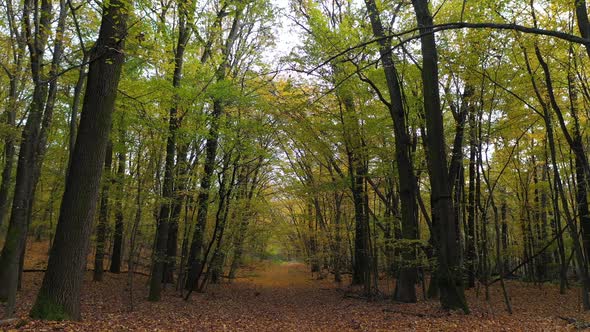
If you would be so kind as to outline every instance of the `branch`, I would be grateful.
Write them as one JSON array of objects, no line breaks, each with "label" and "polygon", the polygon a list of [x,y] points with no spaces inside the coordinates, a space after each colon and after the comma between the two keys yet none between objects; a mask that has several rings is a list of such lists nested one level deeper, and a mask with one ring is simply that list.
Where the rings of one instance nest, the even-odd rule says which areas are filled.
[{"label": "branch", "polygon": [[411,29],[367,41],[348,48],[330,57],[309,71],[313,72],[331,62],[337,58],[353,50],[367,46],[376,42],[402,37],[405,35],[426,29],[431,29],[431,30],[412,36],[400,41],[397,45],[393,45],[392,48],[400,47],[404,44],[430,34],[442,31],[450,30],[469,29],[485,29],[508,30],[517,31],[530,34],[541,35],[553,37],[577,44],[581,44],[586,46],[590,46],[590,40],[571,34],[553,30],[549,30],[508,23],[476,23],[456,22],[454,23],[447,23],[429,26],[416,27]]}]

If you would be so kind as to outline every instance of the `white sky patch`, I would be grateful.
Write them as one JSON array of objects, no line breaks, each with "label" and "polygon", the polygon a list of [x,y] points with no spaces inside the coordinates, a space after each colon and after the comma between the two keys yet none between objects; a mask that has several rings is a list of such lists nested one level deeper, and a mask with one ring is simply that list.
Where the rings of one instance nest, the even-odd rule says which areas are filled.
[{"label": "white sky patch", "polygon": [[301,39],[299,33],[299,28],[289,19],[288,15],[290,11],[289,4],[289,0],[271,0],[271,3],[278,8],[277,19],[278,25],[274,27],[275,41],[276,46],[265,50],[263,55],[264,59],[270,63],[276,64],[282,58],[288,55],[292,50],[294,48],[301,45]]}]

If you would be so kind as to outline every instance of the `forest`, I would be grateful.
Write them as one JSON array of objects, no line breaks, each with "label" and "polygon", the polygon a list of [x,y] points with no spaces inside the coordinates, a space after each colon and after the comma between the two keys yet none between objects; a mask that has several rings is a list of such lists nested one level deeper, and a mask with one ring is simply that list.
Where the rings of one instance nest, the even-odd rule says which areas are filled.
[{"label": "forest", "polygon": [[333,331],[428,331],[573,330],[590,328],[590,163],[586,146],[590,144],[590,18],[586,0],[17,0],[0,1],[0,330]]}]

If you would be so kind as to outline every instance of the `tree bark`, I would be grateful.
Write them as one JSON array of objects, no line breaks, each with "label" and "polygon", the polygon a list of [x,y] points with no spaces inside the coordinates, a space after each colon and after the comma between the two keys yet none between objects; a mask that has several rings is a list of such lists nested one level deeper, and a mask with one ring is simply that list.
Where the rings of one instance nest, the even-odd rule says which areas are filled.
[{"label": "tree bark", "polygon": [[[561,200],[562,210],[565,214],[566,223],[572,239],[573,245],[572,255],[574,255],[577,263],[578,271],[582,286],[582,299],[585,311],[590,309],[590,298],[588,292],[590,286],[589,282],[588,269],[584,255],[583,248],[578,235],[577,226],[569,211],[567,199],[565,195],[558,167],[558,163],[555,143],[552,117],[549,111],[549,106],[545,101],[536,83],[529,61],[526,51],[524,53],[526,62],[527,70],[531,78],[532,85],[537,98],[543,109],[543,119],[545,123],[547,138],[549,144],[551,161],[553,168],[555,188],[554,200],[555,217],[557,221],[559,217],[559,200]],[[551,106],[560,118],[561,113],[555,97],[553,93],[552,81],[550,76],[549,69],[540,52],[539,48],[535,45],[535,54],[543,70],[548,95],[549,95]],[[562,130],[568,139],[568,143],[572,142],[571,138],[563,126],[562,118],[559,119],[562,126]]]},{"label": "tree bark", "polygon": [[[24,32],[19,29],[15,21],[16,17],[14,12],[12,0],[6,0],[6,13],[8,17],[8,23],[10,35],[14,41],[11,46],[14,69],[11,73],[7,72],[10,80],[5,113],[5,123],[11,128],[16,128],[17,101],[19,92],[19,85],[24,66],[25,53],[27,44],[24,36]],[[1,229],[10,206],[9,198],[16,151],[16,135],[8,135],[4,141],[4,164],[2,170],[2,176],[0,186],[0,229]]]},{"label": "tree bark", "polygon": [[[21,135],[21,141],[18,157],[12,208],[5,243],[0,256],[0,300],[7,300],[6,313],[8,317],[12,316],[15,305],[20,269],[20,263],[25,249],[33,199],[36,185],[38,160],[37,149],[42,136],[43,114],[47,100],[48,86],[44,79],[42,65],[52,18],[52,4],[47,0],[38,3],[28,0],[23,4],[24,37],[27,41],[29,52],[31,74],[34,86],[27,120]],[[31,15],[38,20],[32,22]]]},{"label": "tree bark", "polygon": [[[211,180],[215,167],[215,160],[217,153],[219,134],[219,129],[221,118],[224,113],[225,101],[216,97],[213,101],[213,110],[210,116],[211,120],[208,137],[205,148],[205,159],[204,170],[201,178],[199,194],[197,200],[197,223],[190,246],[188,262],[189,266],[185,288],[189,290],[185,298],[189,299],[192,289],[197,286],[197,279],[202,269],[201,261],[202,257],[205,231],[207,224],[207,218],[209,203]],[[238,27],[241,17],[242,6],[238,6],[235,13],[233,23],[222,50],[222,60],[216,74],[217,81],[221,82],[225,80],[230,66],[229,57],[231,49],[238,35]]]},{"label": "tree bark", "polygon": [[[408,133],[406,117],[403,106],[401,87],[391,52],[392,48],[389,39],[385,39],[385,33],[375,0],[365,0],[374,36],[379,39],[380,53],[390,98],[390,102],[388,106],[394,126],[395,142],[395,155],[398,166],[399,185],[401,206],[402,232],[402,238],[409,240],[418,239],[418,223],[417,190],[416,179],[411,158],[411,143]],[[395,299],[404,302],[417,302],[415,287],[417,281],[417,270],[412,263],[408,263],[401,268],[396,286]],[[415,249],[412,245],[402,249],[403,262],[414,262],[416,258]]]},{"label": "tree bark", "polygon": [[54,241],[50,254],[47,270],[30,315],[35,318],[55,320],[66,319],[80,320],[80,294],[85,268],[91,230],[105,157],[117,90],[124,59],[123,48],[127,25],[128,1],[112,0],[108,7],[104,7],[98,39],[93,49],[90,64],[80,123],[71,165],[67,179]]},{"label": "tree bark", "polygon": [[111,175],[113,145],[110,139],[107,144],[104,166],[104,172],[102,178],[102,192],[101,194],[99,211],[98,222],[96,233],[96,246],[93,279],[95,281],[102,281],[104,270],[104,262],[106,239],[108,226],[109,208],[109,199],[110,185],[112,180]]},{"label": "tree bark", "polygon": [[440,299],[442,307],[446,309],[461,309],[467,313],[469,310],[465,299],[460,262],[460,249],[448,177],[445,141],[442,112],[439,93],[438,56],[436,46],[435,36],[432,31],[433,20],[429,10],[427,0],[412,0],[421,37],[421,46],[423,61],[422,73],[425,115],[428,137],[428,157],[432,166],[430,178],[433,207],[433,223],[436,227],[438,251],[438,266],[437,275],[441,294]]},{"label": "tree bark", "polygon": [[[581,36],[586,39],[590,39],[590,22],[588,18],[587,4],[585,0],[574,0],[574,3],[577,21]],[[590,44],[585,44],[585,47],[590,58]]]},{"label": "tree bark", "polygon": [[[164,178],[162,200],[158,217],[157,232],[150,284],[150,290],[148,298],[151,301],[159,301],[161,294],[162,282],[164,281],[165,271],[171,269],[165,267],[176,257],[168,257],[167,253],[169,246],[169,236],[172,229],[172,235],[176,234],[173,229],[178,225],[173,223],[172,216],[174,208],[173,200],[175,200],[175,163],[177,151],[177,141],[178,131],[181,125],[178,113],[180,97],[175,95],[173,105],[170,109],[168,122],[169,120],[168,134],[166,146],[166,152]],[[180,8],[188,5],[185,3],[179,3],[179,29],[177,42],[174,56],[174,69],[172,83],[173,89],[178,89],[181,84],[182,75],[186,45],[189,39],[190,31],[187,21],[190,15],[186,8]]]},{"label": "tree bark", "polygon": [[117,195],[115,203],[115,224],[113,240],[113,248],[111,258],[110,273],[120,273],[121,269],[123,249],[124,216],[123,212],[124,188],[126,165],[125,134],[124,124],[120,123],[119,133],[120,143],[122,146],[122,150],[118,154],[118,163],[116,183]]},{"label": "tree bark", "polygon": [[477,162],[476,158],[477,150],[477,142],[476,113],[474,109],[470,109],[468,116],[470,141],[469,168],[468,174],[469,178],[468,191],[468,206],[467,229],[465,230],[466,244],[466,266],[468,278],[467,279],[467,286],[470,288],[475,286],[476,272],[477,263],[476,262],[476,250],[475,246],[476,242],[476,213],[477,211],[475,199],[475,187],[477,167]]}]

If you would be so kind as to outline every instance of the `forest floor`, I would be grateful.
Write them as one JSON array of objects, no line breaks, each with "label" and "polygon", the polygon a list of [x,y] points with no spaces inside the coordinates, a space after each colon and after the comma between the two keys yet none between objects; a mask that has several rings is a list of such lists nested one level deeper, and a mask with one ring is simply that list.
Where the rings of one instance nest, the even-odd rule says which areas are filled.
[{"label": "forest floor", "polygon": [[[579,293],[572,289],[565,295],[559,295],[558,288],[552,284],[536,285],[511,281],[507,283],[514,310],[512,316],[506,313],[498,285],[490,288],[491,301],[483,301],[483,289],[466,291],[472,314],[442,312],[437,301],[420,301],[414,304],[395,303],[386,298],[370,301],[361,298],[344,283],[340,285],[331,281],[331,275],[321,280],[309,273],[305,265],[298,263],[261,263],[243,270],[235,282],[209,286],[204,293],[194,293],[187,303],[168,287],[161,302],[147,302],[147,277],[137,274],[134,279],[134,310],[129,312],[129,290],[126,285],[127,274],[105,274],[105,279],[99,283],[91,281],[91,273],[87,273],[82,298],[83,321],[79,322],[48,322],[31,320],[27,315],[42,279],[42,273],[32,272],[24,274],[23,290],[19,294],[18,319],[0,327],[6,330],[17,329],[27,331],[124,331],[128,330],[193,331],[455,331],[551,331],[574,330],[585,322],[590,322],[590,314],[583,314],[579,308]],[[394,288],[382,279],[383,291],[389,293]]]}]

